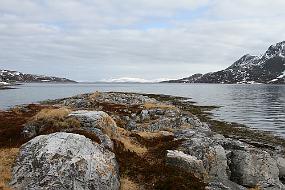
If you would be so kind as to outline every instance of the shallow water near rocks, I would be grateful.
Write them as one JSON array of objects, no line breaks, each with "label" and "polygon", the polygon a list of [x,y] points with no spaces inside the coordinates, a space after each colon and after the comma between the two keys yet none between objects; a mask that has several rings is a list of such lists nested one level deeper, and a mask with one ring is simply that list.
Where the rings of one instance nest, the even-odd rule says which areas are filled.
[{"label": "shallow water near rocks", "polygon": [[129,92],[148,93],[163,94],[193,98],[190,101],[195,101],[199,105],[209,105],[222,106],[212,111],[214,117],[221,120],[240,123],[256,129],[273,132],[274,134],[285,137],[285,85],[264,85],[260,84],[248,85],[207,84],[141,84],[135,83],[129,84],[123,83],[119,84],[109,83],[89,83],[67,84],[36,84],[33,83],[17,86],[18,89],[4,90],[0,91],[0,109],[6,109],[13,106],[23,104],[33,103],[44,100],[49,99],[63,98],[79,94],[97,91],[116,91]]}]

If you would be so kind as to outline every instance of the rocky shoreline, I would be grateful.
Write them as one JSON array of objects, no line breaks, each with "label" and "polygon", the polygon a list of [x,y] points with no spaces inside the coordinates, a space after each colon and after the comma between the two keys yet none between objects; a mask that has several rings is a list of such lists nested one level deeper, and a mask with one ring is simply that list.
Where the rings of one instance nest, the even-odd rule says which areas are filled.
[{"label": "rocky shoreline", "polygon": [[0,112],[1,119],[0,124],[0,143],[1,151],[20,147],[18,156],[12,167],[12,172],[5,182],[15,189],[119,189],[123,190],[130,189],[237,189],[285,189],[284,181],[285,175],[285,140],[264,132],[254,131],[236,123],[229,123],[213,120],[208,111],[215,107],[198,106],[186,98],[163,95],[109,92],[97,92],[61,99],[44,101],[37,105],[28,105],[12,109],[6,112]]}]

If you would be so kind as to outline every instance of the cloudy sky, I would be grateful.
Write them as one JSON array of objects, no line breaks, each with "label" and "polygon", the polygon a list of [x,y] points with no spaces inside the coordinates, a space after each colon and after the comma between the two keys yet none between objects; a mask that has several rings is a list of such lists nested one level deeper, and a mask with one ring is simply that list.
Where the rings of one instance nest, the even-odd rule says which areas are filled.
[{"label": "cloudy sky", "polygon": [[96,81],[107,79],[126,77],[143,78],[149,80],[161,78],[178,78],[197,73],[204,73],[221,69],[227,67],[244,54],[248,53],[258,55],[262,53],[272,44],[285,40],[285,0],[279,0],[144,0],[0,0],[0,69],[8,69],[17,70],[28,73],[34,73],[61,76],[81,81]]}]

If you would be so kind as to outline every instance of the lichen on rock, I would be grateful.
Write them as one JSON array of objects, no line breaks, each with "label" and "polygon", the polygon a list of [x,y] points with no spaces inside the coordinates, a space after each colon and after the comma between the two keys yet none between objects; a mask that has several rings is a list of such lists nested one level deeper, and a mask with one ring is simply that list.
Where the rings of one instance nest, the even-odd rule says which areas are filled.
[{"label": "lichen on rock", "polygon": [[119,180],[119,175],[118,166],[114,154],[100,145],[81,135],[68,133],[59,132],[48,135],[44,135],[38,136],[28,142],[21,147],[19,155],[13,169],[13,177],[11,183],[12,188],[17,189],[35,189],[39,190],[48,189],[81,189],[90,190],[94,189],[111,190],[118,190],[120,185]]}]

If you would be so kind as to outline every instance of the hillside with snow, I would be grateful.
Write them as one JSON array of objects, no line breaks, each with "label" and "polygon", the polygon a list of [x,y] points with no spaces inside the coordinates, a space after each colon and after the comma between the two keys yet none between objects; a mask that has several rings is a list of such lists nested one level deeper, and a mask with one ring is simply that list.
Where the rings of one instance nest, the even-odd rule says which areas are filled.
[{"label": "hillside with snow", "polygon": [[69,83],[76,82],[74,81],[69,79],[63,78],[55,77],[40,75],[26,74],[16,71],[4,70],[0,70],[0,84],[5,85],[12,83],[20,82],[22,83],[37,82],[41,82],[45,83],[50,82]]},{"label": "hillside with snow", "polygon": [[226,69],[219,71],[215,72],[207,73],[203,75],[199,74],[196,74],[186,78],[175,80],[167,81],[163,81],[170,83],[211,83],[242,84],[263,83],[268,84],[272,83],[277,84],[285,84],[285,41],[272,45],[271,45],[265,53],[260,56],[255,56],[247,54],[243,56]]}]

